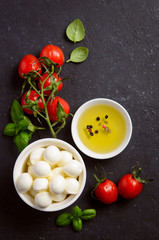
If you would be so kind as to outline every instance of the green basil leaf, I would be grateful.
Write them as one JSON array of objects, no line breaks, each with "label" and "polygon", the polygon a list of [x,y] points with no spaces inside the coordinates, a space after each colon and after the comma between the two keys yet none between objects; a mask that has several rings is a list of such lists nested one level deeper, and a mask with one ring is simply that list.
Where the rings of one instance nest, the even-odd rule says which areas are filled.
[{"label": "green basil leaf", "polygon": [[35,126],[34,126],[31,121],[28,117],[24,116],[25,121],[28,123],[28,128],[27,129],[32,132],[34,132],[39,128]]},{"label": "green basil leaf", "polygon": [[77,19],[75,20],[71,23],[69,25],[66,30],[66,34],[69,39],[75,43],[80,41],[84,39],[85,35],[85,29],[83,25],[83,24],[80,19]]},{"label": "green basil leaf", "polygon": [[96,210],[94,209],[86,209],[82,211],[81,219],[84,220],[89,220],[95,217],[96,215]]},{"label": "green basil leaf", "polygon": [[17,125],[19,130],[27,130],[29,125],[28,121],[27,121],[24,119],[23,119],[19,121]]},{"label": "green basil leaf", "polygon": [[23,131],[19,132],[14,138],[14,141],[19,151],[21,151],[28,145],[30,138],[29,134],[25,131]]},{"label": "green basil leaf", "polygon": [[24,115],[23,109],[22,108],[18,101],[15,99],[14,100],[12,103],[11,110],[11,116],[12,120],[14,123],[18,123],[19,121],[23,119]]},{"label": "green basil leaf", "polygon": [[14,123],[10,123],[6,125],[3,131],[3,134],[9,136],[14,136],[16,133],[16,125]]},{"label": "green basil leaf", "polygon": [[29,130],[26,130],[27,135],[28,134],[29,139],[30,141],[33,135],[33,132]]},{"label": "green basil leaf", "polygon": [[72,216],[70,213],[63,213],[61,214],[60,214],[56,220],[56,224],[59,226],[65,226],[70,224],[72,220],[73,217]]},{"label": "green basil leaf", "polygon": [[73,218],[72,222],[74,230],[77,231],[81,231],[82,227],[82,220],[79,218]]},{"label": "green basil leaf", "polygon": [[71,52],[70,59],[66,61],[67,63],[71,61],[76,63],[83,62],[88,56],[89,51],[88,48],[84,47],[79,47],[77,48],[76,48]]},{"label": "green basil leaf", "polygon": [[82,210],[77,206],[76,206],[72,209],[71,213],[73,216],[73,217],[77,218],[81,216],[82,214]]}]

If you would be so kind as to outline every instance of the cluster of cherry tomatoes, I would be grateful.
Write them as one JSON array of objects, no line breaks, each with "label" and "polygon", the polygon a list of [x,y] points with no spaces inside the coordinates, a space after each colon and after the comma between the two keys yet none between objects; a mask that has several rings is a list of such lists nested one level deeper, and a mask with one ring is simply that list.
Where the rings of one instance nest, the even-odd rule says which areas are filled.
[{"label": "cluster of cherry tomatoes", "polygon": [[[62,80],[56,72],[52,72],[52,76],[47,76],[50,74],[46,71],[46,67],[44,68],[39,60],[34,55],[30,54],[29,54],[25,56],[24,56],[22,60],[20,61],[18,69],[19,76],[23,79],[26,79],[27,74],[32,72],[36,72],[39,74],[34,74],[34,80],[37,81],[38,89],[38,91],[41,91],[41,86],[44,81],[43,88],[44,89],[43,93],[45,97],[50,96],[50,95],[52,91],[52,87],[51,85],[52,77],[57,83]],[[41,50],[40,54],[40,58],[41,58],[45,57],[49,59],[54,63],[58,64],[60,64],[56,66],[59,67],[63,65],[65,61],[64,55],[62,50],[58,47],[51,44],[46,46]],[[47,109],[49,116],[50,120],[54,122],[58,120],[57,117],[57,102],[59,102],[66,114],[69,114],[70,108],[68,103],[63,99],[61,97],[55,96],[53,100],[51,97],[47,104]],[[21,104],[23,108],[24,111],[28,114],[33,114],[33,111],[30,109],[24,107],[27,106],[26,98],[27,98],[34,102],[38,101],[39,112],[44,109],[44,105],[42,99],[40,98],[38,93],[33,89],[29,91],[29,96],[27,91],[22,97],[21,100]],[[58,93],[62,88],[64,83],[60,82],[58,86]]]}]

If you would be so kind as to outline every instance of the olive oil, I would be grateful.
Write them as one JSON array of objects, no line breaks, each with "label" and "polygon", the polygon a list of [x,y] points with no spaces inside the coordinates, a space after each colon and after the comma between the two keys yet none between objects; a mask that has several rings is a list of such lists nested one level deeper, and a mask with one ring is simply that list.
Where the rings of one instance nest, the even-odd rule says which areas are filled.
[{"label": "olive oil", "polygon": [[84,145],[91,150],[97,153],[108,153],[113,151],[119,147],[122,143],[125,137],[126,133],[126,123],[124,118],[120,112],[116,109],[113,107],[108,105],[100,104],[101,105],[96,105],[88,108],[88,109],[83,112],[78,121],[77,127],[79,136]]}]

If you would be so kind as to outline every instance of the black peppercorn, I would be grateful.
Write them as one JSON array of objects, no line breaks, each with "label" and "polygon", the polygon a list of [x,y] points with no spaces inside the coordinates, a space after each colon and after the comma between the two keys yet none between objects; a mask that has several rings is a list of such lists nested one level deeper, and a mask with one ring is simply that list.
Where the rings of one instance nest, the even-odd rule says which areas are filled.
[{"label": "black peppercorn", "polygon": [[108,115],[106,115],[105,118],[106,120],[108,117]]},{"label": "black peppercorn", "polygon": [[90,132],[90,135],[93,136],[94,135],[93,132]]},{"label": "black peppercorn", "polygon": [[96,120],[99,121],[100,119],[100,117],[97,117]]},{"label": "black peppercorn", "polygon": [[98,130],[95,130],[95,134],[98,134]]}]

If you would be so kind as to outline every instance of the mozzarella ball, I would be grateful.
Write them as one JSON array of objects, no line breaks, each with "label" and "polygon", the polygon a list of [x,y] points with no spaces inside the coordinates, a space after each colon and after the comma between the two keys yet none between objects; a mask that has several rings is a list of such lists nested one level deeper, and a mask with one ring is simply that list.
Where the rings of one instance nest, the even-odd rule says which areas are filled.
[{"label": "mozzarella ball", "polygon": [[66,164],[63,166],[63,169],[66,174],[71,177],[76,177],[80,175],[83,169],[82,170],[82,165],[79,161],[75,160],[72,160],[70,161]]},{"label": "mozzarella ball", "polygon": [[52,197],[51,193],[47,192],[43,192],[36,194],[35,199],[35,204],[40,207],[43,208],[45,208],[49,206],[50,204],[51,206],[52,201]]},{"label": "mozzarella ball", "polygon": [[31,195],[34,199],[37,193],[37,191],[33,190],[33,188],[32,186],[29,192],[30,196]]},{"label": "mozzarella ball", "polygon": [[34,166],[33,164],[33,168],[32,171],[33,169],[33,174],[38,177],[45,177],[49,176],[50,172],[51,172],[51,168],[49,164],[47,162],[43,161],[38,161]]},{"label": "mozzarella ball", "polygon": [[53,146],[48,146],[45,151],[44,154],[44,160],[51,164],[52,165],[56,164],[60,159],[61,155],[61,153],[59,149],[55,146],[51,145]]},{"label": "mozzarella ball", "polygon": [[25,193],[29,191],[32,185],[33,181],[33,180],[30,174],[28,173],[22,173],[17,180],[16,186],[18,191],[21,193]]},{"label": "mozzarella ball", "polygon": [[71,160],[72,160],[72,153],[71,153],[67,151],[61,151],[61,158],[60,159],[57,163],[58,166],[63,166],[68,162]]},{"label": "mozzarella ball", "polygon": [[48,180],[45,178],[36,178],[33,182],[33,190],[38,191],[47,190],[48,188]]},{"label": "mozzarella ball", "polygon": [[30,154],[30,162],[33,166],[36,162],[43,160],[43,154],[45,150],[45,148],[39,148],[35,150]]},{"label": "mozzarella ball", "polygon": [[49,184],[49,188],[52,193],[55,194],[59,194],[64,192],[66,182],[65,184],[65,178],[63,176],[59,175],[54,177],[53,177]]},{"label": "mozzarella ball", "polygon": [[64,172],[62,167],[58,167],[54,168],[53,171],[52,169],[50,174],[47,178],[49,182],[53,177],[60,175],[64,177],[66,176]]},{"label": "mozzarella ball", "polygon": [[53,201],[57,202],[61,202],[62,201],[66,198],[67,194],[63,192],[64,193],[56,194],[52,194],[52,197]]},{"label": "mozzarella ball", "polygon": [[65,179],[66,183],[65,192],[68,194],[77,194],[79,189],[79,182],[74,178],[68,177],[66,178]]},{"label": "mozzarella ball", "polygon": [[36,176],[33,172],[33,166],[29,166],[28,168],[28,172],[32,177],[33,179],[37,177]]}]

